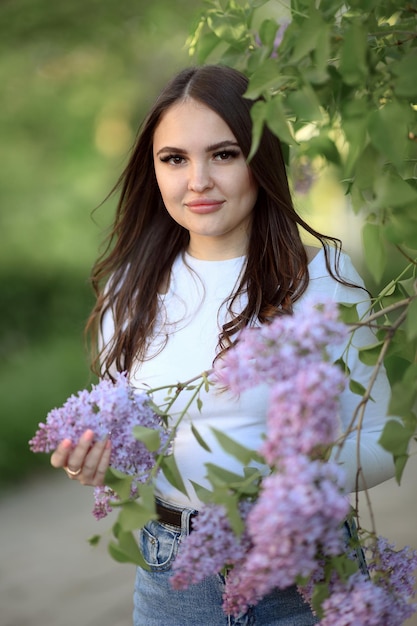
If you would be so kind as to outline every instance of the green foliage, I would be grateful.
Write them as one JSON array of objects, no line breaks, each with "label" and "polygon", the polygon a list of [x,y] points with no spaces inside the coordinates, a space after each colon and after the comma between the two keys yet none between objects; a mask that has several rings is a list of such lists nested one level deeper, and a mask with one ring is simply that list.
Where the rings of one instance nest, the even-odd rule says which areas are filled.
[{"label": "green foliage", "polygon": [[[235,66],[246,73],[250,79],[247,96],[260,99],[253,111],[255,126],[253,152],[256,148],[262,124],[267,124],[282,142],[290,145],[293,162],[306,154],[313,162],[319,158],[337,165],[355,209],[363,214],[365,247],[369,268],[377,281],[381,278],[386,260],[386,242],[415,249],[417,244],[415,165],[417,156],[417,119],[415,106],[417,99],[417,15],[412,6],[399,1],[371,2],[291,2],[291,11],[285,12],[280,2],[230,2],[210,2],[189,44],[198,61],[218,61]],[[205,44],[207,36],[217,43],[207,50]],[[267,10],[278,15],[276,19],[265,17]]]},{"label": "green foliage", "polygon": [[114,209],[113,199],[94,211],[106,197],[121,172],[138,125],[159,89],[174,72],[190,62],[184,43],[194,16],[195,6],[193,0],[146,2],[142,0],[73,0],[66,2],[43,0],[11,0],[1,3],[0,76],[2,87],[0,95],[0,191],[2,244],[0,248],[0,356],[0,391],[2,402],[0,429],[0,486],[13,485],[34,469],[43,469],[49,465],[49,458],[29,453],[28,442],[38,424],[54,406],[59,406],[72,393],[91,383],[87,356],[83,343],[83,327],[93,303],[88,276]]},{"label": "green foliage", "polygon": [[[417,62],[417,13],[412,4],[394,0],[351,0],[347,2],[336,0],[292,0],[287,8],[277,0],[262,1],[242,0],[209,0],[195,31],[189,40],[190,52],[198,62],[218,62],[236,67],[249,77],[246,95],[257,100],[252,109],[253,139],[249,160],[256,151],[264,125],[280,138],[288,158],[288,169],[297,193],[297,174],[307,160],[309,166],[322,172],[326,165],[336,171],[354,212],[361,216],[364,257],[367,271],[380,291],[375,300],[375,310],[367,322],[375,327],[376,343],[360,350],[361,361],[378,369],[385,362],[392,389],[390,411],[403,420],[397,425],[390,420],[380,442],[395,456],[398,481],[404,468],[407,448],[416,428],[417,377],[415,370],[417,347],[417,290],[416,275],[417,253]],[[396,254],[398,274],[386,285],[381,284],[394,250]],[[351,387],[365,402],[372,401],[372,389],[364,389],[352,380]],[[352,324],[360,323],[354,310],[342,305],[341,310],[345,320]]]}]

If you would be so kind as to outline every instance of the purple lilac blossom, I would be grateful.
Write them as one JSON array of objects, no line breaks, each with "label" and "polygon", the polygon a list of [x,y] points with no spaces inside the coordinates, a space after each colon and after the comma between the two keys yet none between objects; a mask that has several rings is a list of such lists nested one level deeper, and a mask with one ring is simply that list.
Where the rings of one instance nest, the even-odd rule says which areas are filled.
[{"label": "purple lilac blossom", "polygon": [[415,612],[417,611],[417,604],[409,602],[415,598],[416,593],[415,588],[415,578],[414,573],[417,568],[417,551],[407,546],[396,552],[394,544],[390,544],[386,538],[379,536],[376,541],[370,546],[365,549],[369,555],[368,560],[368,567],[371,575],[378,585],[385,590],[390,597],[392,605],[392,610],[394,615],[402,616],[402,621],[392,622],[401,624]]},{"label": "purple lilac blossom", "polygon": [[[289,19],[285,18],[281,20],[280,24],[277,24],[278,28],[275,37],[271,54],[271,58],[278,58],[278,49],[281,44],[286,30],[291,23]],[[260,37],[257,33],[255,36],[255,40],[258,46],[262,46],[262,42]]]},{"label": "purple lilac blossom", "polygon": [[282,19],[276,34],[274,41],[273,47],[274,49],[271,55],[272,59],[278,57],[278,49],[282,42],[285,32],[290,24],[291,23],[289,19]]},{"label": "purple lilac blossom", "polygon": [[[112,443],[110,466],[135,478],[132,483],[132,496],[135,496],[135,488],[138,483],[146,481],[155,462],[154,454],[148,451],[145,445],[133,436],[133,427],[139,425],[158,430],[162,446],[167,442],[168,434],[163,427],[160,419],[150,408],[148,402],[149,396],[145,393],[134,393],[125,374],[118,374],[114,383],[106,379],[93,386],[91,390],[83,390],[67,399],[62,407],[51,410],[47,416],[45,423],[40,423],[37,431],[29,443],[32,452],[52,452],[63,439],[70,439],[75,446],[85,429],[94,430],[96,442],[109,436]],[[111,510],[110,501],[114,494],[106,487],[96,487],[94,491],[95,499],[95,507],[92,512],[98,520],[103,517]]]},{"label": "purple lilac blossom", "polygon": [[292,164],[292,178],[295,192],[300,195],[306,195],[310,190],[317,178],[317,174],[310,160],[306,158],[304,159],[301,158]]},{"label": "purple lilac blossom", "polygon": [[267,420],[267,437],[260,450],[270,466],[274,466],[281,457],[299,453],[309,455],[319,446],[333,445],[338,435],[338,423],[339,397],[345,386],[346,378],[340,368],[327,362],[319,362],[313,367],[304,367],[300,364],[300,369],[290,378],[276,383],[272,388],[270,393]]},{"label": "purple lilac blossom", "polygon": [[256,604],[259,599],[276,587],[283,588],[293,585],[298,577],[308,577],[316,568],[318,554],[335,555],[342,553],[345,547],[342,529],[342,523],[348,513],[350,505],[347,497],[343,470],[333,462],[312,461],[303,455],[293,455],[280,462],[280,471],[265,478],[258,499],[248,515],[247,526],[249,536],[253,544],[244,561],[227,575],[224,605],[225,613],[238,614],[249,605]]},{"label": "purple lilac blossom", "polygon": [[[417,567],[417,552],[408,547],[398,551],[384,538],[380,536],[370,545],[366,547],[369,577],[358,571],[344,582],[339,579],[334,570],[329,584],[329,595],[322,605],[324,615],[320,625],[325,626],[355,626],[359,624],[393,626],[400,626],[416,612],[417,605],[410,602],[415,596],[414,579],[413,573]],[[299,591],[307,602],[311,602],[314,586],[324,579],[323,563],[318,562],[316,569],[305,586],[299,587]]]},{"label": "purple lilac blossom", "polygon": [[278,316],[269,324],[254,328],[246,328],[242,330],[237,344],[216,362],[213,379],[236,394],[262,383],[274,384],[279,381],[286,380],[296,375],[300,367],[315,367],[318,363],[329,360],[327,349],[330,345],[337,345],[347,338],[348,328],[338,320],[338,308],[336,302],[328,301],[318,303],[311,299],[300,314]]},{"label": "purple lilac blossom", "polygon": [[401,626],[404,622],[413,612],[412,606],[399,603],[395,595],[372,581],[361,573],[357,572],[350,577],[346,583],[338,582],[332,586],[331,595],[321,604],[325,615],[320,622],[320,626],[355,626],[361,624],[369,626]]},{"label": "purple lilac blossom", "polygon": [[[250,546],[250,542],[246,531],[239,538],[234,532],[231,527],[226,510],[223,506],[210,504],[201,508],[198,515],[192,522],[193,531],[181,545],[173,566],[173,574],[169,580],[174,589],[184,589],[191,585],[199,582],[207,576],[216,574],[227,566],[231,566],[243,559]],[[243,521],[246,518],[250,505],[247,501],[241,501],[240,510]]]}]

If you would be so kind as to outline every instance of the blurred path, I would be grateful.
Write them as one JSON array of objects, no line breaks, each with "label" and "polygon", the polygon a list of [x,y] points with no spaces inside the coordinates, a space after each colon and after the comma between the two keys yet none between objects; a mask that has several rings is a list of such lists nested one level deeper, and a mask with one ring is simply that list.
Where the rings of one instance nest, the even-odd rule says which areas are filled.
[{"label": "blurred path", "polygon": [[[45,476],[37,477],[2,497],[0,503],[0,626],[131,626],[132,594],[134,579],[134,566],[114,562],[107,553],[107,532],[112,522],[109,518],[97,523],[91,514],[92,502],[92,491],[66,479],[64,473],[52,471]],[[407,544],[417,549],[417,457],[409,461],[401,487],[390,481],[372,490],[371,494],[379,532],[400,548]],[[92,549],[86,540],[96,532],[104,535],[102,545]],[[417,616],[407,622],[407,626],[417,626]],[[363,525],[369,527],[364,517]]]},{"label": "blurred path", "polygon": [[[107,532],[111,527],[112,521],[107,518],[98,523],[91,514],[93,499],[91,490],[67,479],[64,473],[51,470],[46,476],[37,477],[0,500],[0,626],[130,626],[131,622],[134,575],[134,566],[116,563],[107,553]],[[87,539],[97,533],[104,535],[102,545],[92,548]]]}]

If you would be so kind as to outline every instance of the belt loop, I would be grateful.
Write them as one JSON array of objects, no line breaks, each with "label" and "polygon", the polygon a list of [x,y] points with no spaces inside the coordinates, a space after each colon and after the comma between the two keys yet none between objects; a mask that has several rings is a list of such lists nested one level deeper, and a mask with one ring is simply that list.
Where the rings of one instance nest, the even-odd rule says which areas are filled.
[{"label": "belt loop", "polygon": [[197,515],[197,511],[193,509],[183,508],[181,515],[181,535],[187,535],[191,532],[191,528],[192,519]]}]

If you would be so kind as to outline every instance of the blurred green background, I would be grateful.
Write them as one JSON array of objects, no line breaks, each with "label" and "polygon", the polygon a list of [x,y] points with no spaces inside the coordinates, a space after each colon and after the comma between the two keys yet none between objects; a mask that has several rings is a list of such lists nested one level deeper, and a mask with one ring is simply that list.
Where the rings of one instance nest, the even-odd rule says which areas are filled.
[{"label": "blurred green background", "polygon": [[34,469],[40,470],[49,464],[48,455],[34,455],[29,451],[28,441],[51,408],[61,405],[68,396],[92,383],[83,338],[83,327],[93,301],[87,279],[114,206],[113,199],[94,212],[113,186],[124,165],[138,126],[160,88],[173,73],[190,62],[185,42],[201,7],[192,0],[70,0],[4,0],[0,7],[0,164],[0,321],[0,386],[1,408],[0,433],[0,488],[13,485]]},{"label": "blurred green background", "polygon": [[[114,198],[97,208],[107,196],[121,172],[140,123],[160,89],[177,70],[192,63],[185,43],[204,5],[193,0],[70,0],[5,0],[0,7],[0,166],[0,226],[2,238],[0,249],[0,386],[1,408],[0,433],[0,490],[16,484],[31,472],[49,467],[49,456],[30,453],[28,442],[47,413],[70,395],[93,383],[83,339],[83,328],[93,302],[88,276],[114,209]],[[360,270],[360,220],[354,216],[334,172],[322,173],[309,195],[296,198],[296,206],[316,229],[341,237]]]}]

